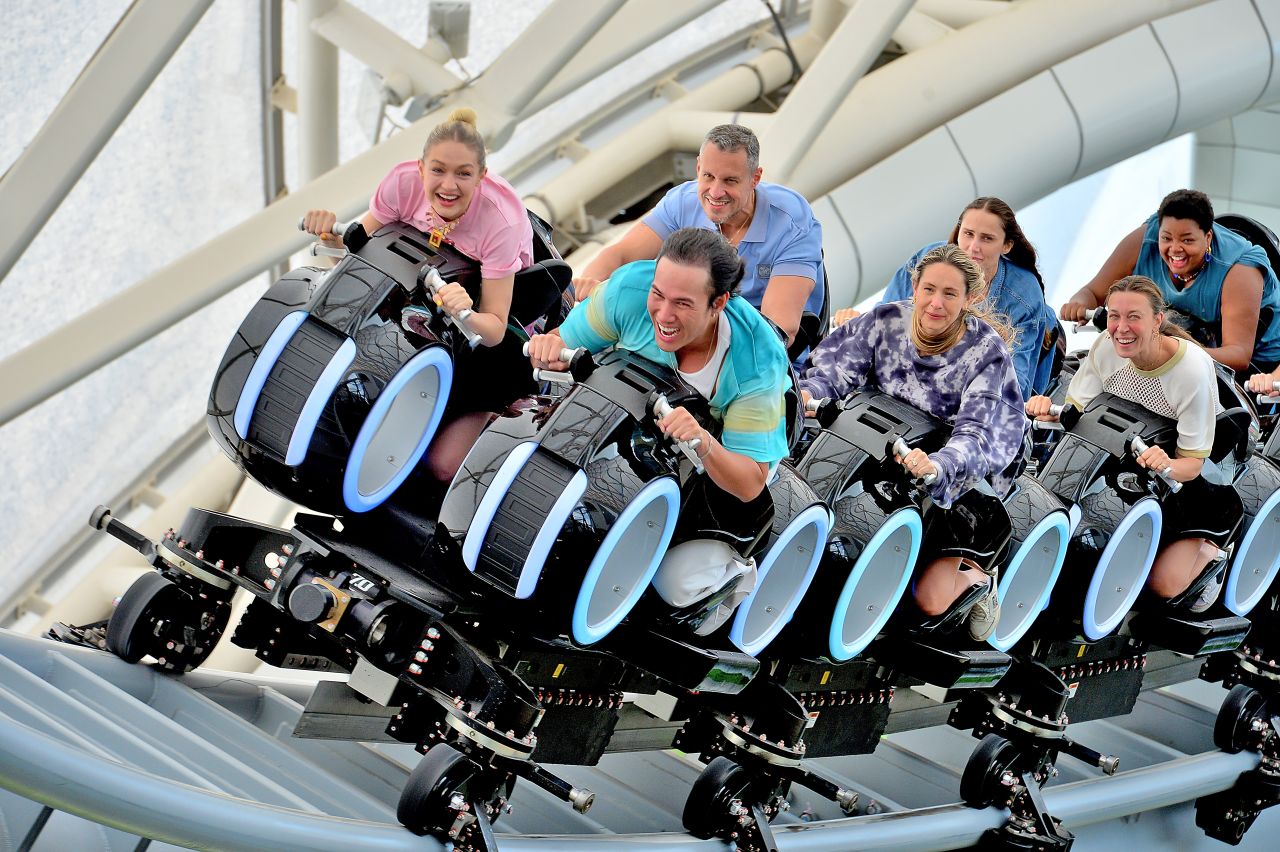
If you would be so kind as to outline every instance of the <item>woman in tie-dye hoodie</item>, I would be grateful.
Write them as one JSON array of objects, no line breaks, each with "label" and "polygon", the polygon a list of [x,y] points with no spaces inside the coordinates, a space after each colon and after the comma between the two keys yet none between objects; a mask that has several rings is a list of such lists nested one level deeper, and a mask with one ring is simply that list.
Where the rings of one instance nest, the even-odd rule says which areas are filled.
[{"label": "woman in tie-dye hoodie", "polygon": [[[986,291],[981,269],[956,246],[944,244],[926,253],[912,273],[913,300],[881,304],[835,330],[813,353],[800,385],[807,398],[840,397],[869,385],[949,422],[953,431],[946,445],[932,455],[915,448],[899,462],[915,477],[938,474],[928,492],[935,506],[927,511],[951,511],[956,504],[984,498],[971,490],[984,479],[999,498],[1005,496],[1013,483],[1009,469],[1021,451],[1026,420],[1008,345],[1011,333],[1000,319],[977,312]],[[985,585],[987,594],[972,608],[968,628],[979,642],[991,634],[998,617],[994,553],[983,563],[942,554],[950,542],[932,540],[929,531],[956,527],[957,518],[971,515],[961,511],[946,524],[928,523],[915,583],[915,601],[927,616],[939,616],[975,585]]]}]

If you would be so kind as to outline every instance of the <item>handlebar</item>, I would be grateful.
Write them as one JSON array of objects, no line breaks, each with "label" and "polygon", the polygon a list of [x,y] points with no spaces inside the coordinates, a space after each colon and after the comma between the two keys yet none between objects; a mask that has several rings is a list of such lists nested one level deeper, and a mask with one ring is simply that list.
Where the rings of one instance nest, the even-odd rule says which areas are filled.
[{"label": "handlebar", "polygon": [[[686,441],[675,441],[676,446],[690,461],[698,473],[704,473],[704,466],[696,451],[701,442],[698,438]],[[659,394],[653,405],[653,414],[660,420],[669,415],[673,410],[665,395]]]},{"label": "handlebar", "polygon": [[[536,382],[550,382],[564,384],[572,384],[583,379],[591,373],[590,368],[585,371],[579,366],[587,352],[584,348],[573,348],[563,347],[558,354],[558,360],[569,362],[569,370],[559,371],[542,368],[533,368],[533,377]],[[522,347],[522,352],[525,356],[529,356],[530,344],[526,341]]]},{"label": "handlebar", "polygon": [[[902,459],[912,450],[902,438],[896,438],[892,447],[893,452]],[[926,486],[932,486],[937,479],[937,472],[926,475],[922,477],[914,477],[921,482]]]},{"label": "handlebar", "polygon": [[[573,348],[565,347],[560,350],[558,360],[566,362],[571,362],[578,353],[586,350],[579,348]],[[527,340],[522,347],[522,352],[525,357],[529,355],[530,344]]]},{"label": "handlebar", "polygon": [[[1179,482],[1172,477],[1171,467],[1167,466],[1161,470],[1156,472],[1159,477],[1165,481],[1171,492],[1176,493],[1181,490],[1183,483]],[[1131,438],[1130,443],[1131,451],[1136,458],[1150,448],[1140,436],[1135,435]]]},{"label": "handlebar", "polygon": [[[1032,428],[1043,430],[1060,430],[1063,428],[1060,423],[1052,421],[1041,421],[1037,419],[1032,419],[1031,424]],[[1049,409],[1049,414],[1055,417],[1060,417],[1063,412],[1066,408],[1066,404],[1052,404]]]},{"label": "handlebar", "polygon": [[[347,222],[335,221],[333,228],[329,233],[334,236],[341,238],[355,221],[355,220]],[[297,224],[298,230],[305,231],[305,217],[300,217]]]},{"label": "handlebar", "polygon": [[1101,330],[1094,320],[1103,309],[1101,308],[1093,308],[1091,309],[1086,309],[1084,313],[1084,320],[1076,322],[1076,332],[1093,330],[1097,332]]},{"label": "handlebar", "polygon": [[[313,257],[324,256],[339,258],[345,257],[349,250],[345,247],[326,246],[318,240],[310,245],[310,253]],[[356,221],[348,222],[335,221],[333,228],[329,233],[333,236],[342,239],[347,232]],[[305,231],[305,217],[300,217],[297,224],[298,230]]]},{"label": "handlebar", "polygon": [[[1272,396],[1264,394],[1258,394],[1255,401],[1260,405],[1273,405],[1280,404],[1280,397]],[[1280,381],[1272,381],[1272,390],[1280,391]]]},{"label": "handlebar", "polygon": [[[465,309],[456,316],[446,313],[447,320],[459,330],[473,349],[482,342],[482,336],[474,330],[469,321],[474,312],[469,309]],[[428,293],[434,298],[438,292],[446,283],[435,267],[427,266],[421,274],[421,279]]]}]

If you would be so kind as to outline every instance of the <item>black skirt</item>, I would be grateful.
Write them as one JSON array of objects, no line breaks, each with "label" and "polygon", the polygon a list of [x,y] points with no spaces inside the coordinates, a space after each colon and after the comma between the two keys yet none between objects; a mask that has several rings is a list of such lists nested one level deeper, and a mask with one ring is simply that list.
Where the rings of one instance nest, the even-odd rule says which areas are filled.
[{"label": "black skirt", "polygon": [[984,569],[988,569],[1000,555],[1012,534],[1011,521],[1002,501],[993,495],[972,488],[959,497],[950,508],[944,509],[932,503],[927,505],[923,514],[923,534],[920,554],[917,564],[921,569],[940,557],[958,557],[970,559]]},{"label": "black skirt", "polygon": [[509,329],[502,340],[497,346],[487,347],[482,344],[470,350],[465,349],[455,355],[453,381],[445,416],[454,417],[467,413],[480,411],[501,412],[518,399],[535,394],[538,389],[532,377],[532,368],[529,358],[522,353],[524,339]]},{"label": "black skirt", "polygon": [[1162,502],[1162,528],[1160,542],[1161,547],[1184,538],[1204,538],[1223,548],[1228,543],[1243,518],[1243,504],[1237,492],[1231,487],[1210,483],[1201,475],[1185,483],[1178,493],[1167,496]]}]

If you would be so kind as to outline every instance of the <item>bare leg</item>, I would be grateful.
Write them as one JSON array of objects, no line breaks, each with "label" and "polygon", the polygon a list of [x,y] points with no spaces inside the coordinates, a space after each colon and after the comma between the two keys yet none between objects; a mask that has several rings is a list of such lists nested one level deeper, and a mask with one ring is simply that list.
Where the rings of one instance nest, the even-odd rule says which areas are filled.
[{"label": "bare leg", "polygon": [[435,479],[447,483],[453,479],[470,449],[475,443],[478,437],[494,416],[491,412],[468,412],[442,425],[433,439],[427,454],[427,461],[430,472]]},{"label": "bare leg", "polygon": [[1219,548],[1202,538],[1187,538],[1172,542],[1158,553],[1148,578],[1147,585],[1151,592],[1161,598],[1168,599],[1183,592],[1217,554]]},{"label": "bare leg", "polygon": [[[972,562],[958,557],[944,557],[935,560],[926,567],[915,584],[915,598],[918,606],[928,616],[942,615],[965,592],[974,585],[987,582],[987,575]],[[962,560],[967,565],[961,570]]]}]

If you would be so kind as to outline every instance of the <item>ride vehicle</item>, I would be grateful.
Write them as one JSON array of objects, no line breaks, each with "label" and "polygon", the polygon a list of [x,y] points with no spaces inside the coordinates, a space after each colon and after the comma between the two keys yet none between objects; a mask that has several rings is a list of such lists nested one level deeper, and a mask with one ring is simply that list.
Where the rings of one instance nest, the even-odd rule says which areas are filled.
[{"label": "ride vehicle", "polygon": [[[964,771],[962,797],[979,807],[994,804],[1011,807],[1014,816],[993,834],[1002,843],[1015,845],[1037,835],[1052,837],[1057,848],[1067,848],[1071,839],[1044,812],[1034,791],[1052,775],[1057,754],[1064,751],[1113,772],[1113,761],[1066,739],[1065,724],[1126,714],[1134,707],[1151,659],[1203,659],[1208,672],[1238,646],[1251,625],[1245,618],[1273,583],[1280,559],[1268,532],[1280,519],[1275,513],[1278,486],[1273,467],[1256,449],[1257,423],[1249,403],[1224,369],[1220,369],[1217,392],[1222,404],[1204,476],[1232,488],[1219,490],[1212,504],[1204,506],[1205,529],[1233,529],[1226,540],[1225,586],[1217,602],[1201,615],[1190,612],[1190,605],[1223,568],[1219,561],[1211,562],[1185,591],[1166,602],[1143,592],[1160,539],[1163,501],[1182,485],[1138,466],[1132,459],[1157,442],[1172,451],[1177,437],[1175,424],[1130,401],[1102,393],[1081,414],[1072,410],[1063,418],[1068,430],[1036,429],[1037,478],[1072,508],[1077,517],[1063,575],[1034,631],[1013,652],[1016,662],[998,692],[958,706],[955,717],[984,738]],[[1061,400],[1079,355],[1068,357],[1055,398]]]},{"label": "ride vehicle", "polygon": [[[744,513],[706,503],[691,464],[654,426],[655,406],[695,403],[694,394],[673,375],[621,352],[606,358],[565,394],[515,405],[482,436],[448,489],[434,486],[418,467],[446,407],[455,362],[472,349],[464,317],[453,320],[434,309],[431,295],[442,274],[467,284],[475,267],[448,246],[433,247],[408,228],[393,224],[368,237],[348,228],[343,241],[352,249],[331,271],[295,270],[271,288],[251,311],[229,346],[210,393],[209,428],[229,456],[263,486],[322,514],[300,513],[288,531],[197,508],[161,542],[150,542],[99,509],[91,523],[138,549],[156,568],[124,593],[105,629],[105,647],[129,661],[150,657],[178,673],[198,666],[228,626],[233,592],[244,588],[254,596],[231,639],[273,665],[349,671],[348,686],[318,688],[319,701],[349,701],[345,689],[391,710],[384,733],[427,752],[404,787],[398,815],[407,827],[478,848],[494,847],[490,826],[521,776],[586,811],[594,797],[543,769],[541,762],[595,764],[619,720],[623,691],[654,695],[659,685],[695,706],[689,737],[721,744],[721,752],[783,761],[788,776],[848,804],[852,795],[799,767],[806,714],[761,679],[757,656],[790,617],[813,576],[830,523],[828,510],[789,467],[778,468],[766,493]],[[758,582],[717,634],[697,635],[742,577],[673,613],[647,600],[645,618],[628,621],[673,542],[672,558],[695,562],[724,557],[757,563]],[[518,348],[525,323],[555,324],[568,269],[543,240],[540,264],[517,274],[509,337]],[[779,793],[758,805],[761,829],[784,801]]]}]

